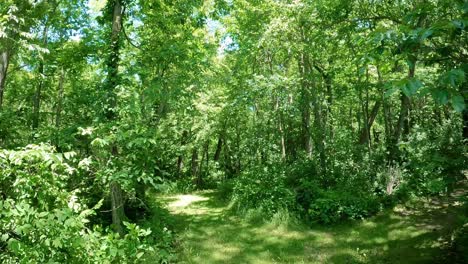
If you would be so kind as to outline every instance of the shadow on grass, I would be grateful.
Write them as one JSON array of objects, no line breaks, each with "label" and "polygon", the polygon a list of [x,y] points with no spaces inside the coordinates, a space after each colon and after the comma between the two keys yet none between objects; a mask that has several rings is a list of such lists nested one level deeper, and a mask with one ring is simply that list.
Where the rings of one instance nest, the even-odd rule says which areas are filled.
[{"label": "shadow on grass", "polygon": [[[350,222],[334,226],[316,226],[309,228],[300,225],[286,226],[249,222],[229,213],[224,202],[218,198],[216,192],[202,192],[194,195],[193,201],[182,206],[169,207],[180,242],[179,263],[345,263],[446,263],[447,259],[440,257],[444,255],[444,239],[450,229],[448,219],[457,213],[458,208],[434,206],[422,211],[409,210],[395,211],[387,211],[365,221]],[[165,203],[172,204],[187,196],[163,197]]]}]

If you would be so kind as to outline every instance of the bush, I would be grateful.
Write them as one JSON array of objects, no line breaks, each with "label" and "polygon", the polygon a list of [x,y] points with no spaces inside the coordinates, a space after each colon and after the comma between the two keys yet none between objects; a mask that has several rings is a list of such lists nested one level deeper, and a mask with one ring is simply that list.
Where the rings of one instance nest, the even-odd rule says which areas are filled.
[{"label": "bush", "polygon": [[402,142],[399,146],[407,161],[404,165],[411,174],[408,183],[411,189],[418,195],[437,195],[445,193],[450,193],[458,180],[462,180],[465,176],[460,172],[467,167],[467,159],[460,153],[466,153],[466,145],[458,143],[462,142],[459,124],[460,126],[461,122],[452,122],[446,121],[440,127],[431,128],[432,132],[426,128],[415,126],[414,131],[406,142]]},{"label": "bush", "polygon": [[232,207],[239,212],[245,212],[249,209],[257,209],[263,212],[265,217],[269,217],[269,218],[279,211],[284,209],[289,211],[295,207],[295,202],[294,193],[286,187],[285,180],[285,172],[275,167],[270,168],[256,167],[244,173],[237,179],[233,190],[232,201]]},{"label": "bush", "polygon": [[311,204],[307,212],[311,221],[327,224],[336,223],[343,220],[363,219],[376,213],[380,210],[380,205],[377,199],[372,195],[361,193],[353,193],[342,191],[331,190],[322,193],[323,196],[314,200]]},{"label": "bush", "polygon": [[452,233],[450,246],[453,253],[454,253],[452,263],[468,263],[468,224],[466,224],[458,228]]},{"label": "bush", "polygon": [[234,190],[235,182],[236,181],[230,180],[226,180],[218,184],[217,190],[218,190],[219,197],[224,200],[231,198]]},{"label": "bush", "polygon": [[135,262],[154,249],[147,241],[151,232],[151,229],[143,229],[133,223],[124,223],[128,233],[122,238],[111,231],[90,223],[90,217],[95,214],[101,203],[90,209],[79,195],[82,190],[72,184],[78,175],[76,170],[65,161],[72,157],[73,153],[58,154],[53,152],[53,148],[45,145],[38,146],[31,145],[20,151],[10,151],[0,150],[0,195],[2,199],[0,203],[0,263],[122,263]]}]

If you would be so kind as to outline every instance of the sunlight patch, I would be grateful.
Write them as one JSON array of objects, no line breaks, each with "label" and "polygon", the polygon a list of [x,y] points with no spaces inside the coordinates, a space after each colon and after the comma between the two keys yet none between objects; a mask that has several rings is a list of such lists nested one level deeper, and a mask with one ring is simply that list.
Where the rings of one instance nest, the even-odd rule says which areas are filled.
[{"label": "sunlight patch", "polygon": [[179,195],[175,197],[179,200],[169,203],[169,207],[185,207],[189,205],[194,202],[200,201],[204,201],[209,200],[209,198],[195,195]]}]

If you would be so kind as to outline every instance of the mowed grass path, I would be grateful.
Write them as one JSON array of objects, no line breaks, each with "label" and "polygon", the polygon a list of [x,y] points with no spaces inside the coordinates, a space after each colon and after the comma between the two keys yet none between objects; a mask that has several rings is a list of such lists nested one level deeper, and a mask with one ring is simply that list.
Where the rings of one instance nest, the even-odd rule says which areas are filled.
[{"label": "mowed grass path", "polygon": [[[219,201],[215,192],[204,192],[182,195],[161,196],[157,198],[165,204],[173,216],[178,237],[178,263],[201,263],[205,264],[228,263],[252,263],[256,264],[277,263],[448,263],[444,256],[447,256],[446,246],[448,235],[462,210],[461,204],[453,197],[431,200],[418,204],[416,208],[400,207],[382,213],[370,219],[326,227],[320,226],[309,228],[298,225],[288,226],[269,223],[250,222],[228,213],[226,202]],[[467,195],[465,191],[458,192],[457,197]]]}]

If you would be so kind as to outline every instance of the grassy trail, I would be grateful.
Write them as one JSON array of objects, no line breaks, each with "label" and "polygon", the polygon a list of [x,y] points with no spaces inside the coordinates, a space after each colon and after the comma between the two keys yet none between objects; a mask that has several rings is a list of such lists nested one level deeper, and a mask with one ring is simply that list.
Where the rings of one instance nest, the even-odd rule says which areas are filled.
[{"label": "grassy trail", "polygon": [[308,228],[297,225],[290,226],[246,221],[228,213],[226,203],[218,200],[215,192],[200,192],[188,195],[176,195],[159,197],[170,211],[174,218],[176,228],[179,235],[179,263],[201,263],[205,264],[218,263],[251,263],[255,264],[274,263],[447,263],[443,256],[447,255],[446,249],[447,237],[462,210],[461,203],[456,200],[467,194],[465,190],[458,190],[455,196],[425,201],[411,207],[398,207],[393,210],[387,211],[367,220],[327,227],[319,226]]}]

